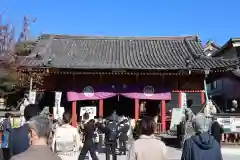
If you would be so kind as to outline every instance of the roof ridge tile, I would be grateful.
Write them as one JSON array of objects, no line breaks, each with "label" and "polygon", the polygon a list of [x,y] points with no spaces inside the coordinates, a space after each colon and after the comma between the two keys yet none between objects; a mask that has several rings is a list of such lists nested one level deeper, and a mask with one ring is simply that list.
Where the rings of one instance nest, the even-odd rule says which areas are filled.
[{"label": "roof ridge tile", "polygon": [[44,34],[40,36],[46,38],[51,37],[54,39],[88,39],[93,40],[91,39],[114,40],[171,40],[182,40],[186,39],[191,40],[198,41],[198,37],[196,35],[180,36],[103,36],[95,35],[97,36],[91,35],[78,35],[80,36],[73,35],[69,35],[51,34]]}]

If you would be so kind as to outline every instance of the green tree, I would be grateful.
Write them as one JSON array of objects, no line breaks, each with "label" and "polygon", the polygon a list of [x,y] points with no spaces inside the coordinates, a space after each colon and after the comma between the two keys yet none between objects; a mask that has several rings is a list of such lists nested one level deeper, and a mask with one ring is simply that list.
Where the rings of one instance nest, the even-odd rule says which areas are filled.
[{"label": "green tree", "polygon": [[33,86],[42,85],[44,77],[46,74],[45,72],[28,71],[20,69],[18,63],[18,56],[15,55],[11,56],[10,57],[10,53],[3,61],[0,67],[0,96],[6,96],[10,94],[13,94],[23,89],[29,89],[30,81],[32,78]]},{"label": "green tree", "polygon": [[10,54],[4,57],[6,59],[2,59],[2,61],[0,70],[0,96],[2,97],[8,94],[15,93],[17,88],[18,88],[18,82],[19,80],[17,76],[17,67],[15,63],[14,57],[10,56]]}]

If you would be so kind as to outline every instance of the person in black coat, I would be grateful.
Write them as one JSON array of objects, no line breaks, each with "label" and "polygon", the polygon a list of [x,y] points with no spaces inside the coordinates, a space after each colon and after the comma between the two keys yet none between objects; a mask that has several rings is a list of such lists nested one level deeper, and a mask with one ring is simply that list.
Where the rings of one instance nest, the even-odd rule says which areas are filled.
[{"label": "person in black coat", "polygon": [[40,111],[39,105],[31,104],[27,106],[26,107],[24,110],[24,117],[26,121],[26,123],[22,126],[18,128],[13,128],[11,132],[10,131],[9,140],[9,147],[10,157],[14,156],[15,155],[19,154],[25,151],[29,148],[29,138],[28,136],[29,132],[28,121],[33,117],[39,115]]},{"label": "person in black coat", "polygon": [[120,150],[120,154],[122,154],[126,155],[126,151],[127,149],[126,145],[128,140],[128,136],[127,134],[130,128],[129,124],[127,119],[124,119],[123,121],[119,123],[119,132],[118,130],[119,134],[119,140]]},{"label": "person in black coat", "polygon": [[213,117],[213,122],[211,126],[211,134],[220,145],[222,135],[224,131],[223,130],[222,125],[221,127],[216,118],[217,117]]},{"label": "person in black coat", "polygon": [[92,119],[90,120],[85,124],[84,125],[83,131],[84,137],[84,142],[83,147],[79,156],[78,160],[85,160],[85,158],[88,152],[90,152],[90,153],[92,160],[98,160],[98,158],[96,154],[96,149],[97,149],[94,141],[93,140],[95,137],[94,133],[96,129],[95,122],[96,121]]},{"label": "person in black coat", "polygon": [[185,117],[182,117],[182,121],[178,124],[180,125],[177,125],[177,135],[181,149],[183,146],[184,141],[185,129],[185,125],[186,121],[185,123]]},{"label": "person in black coat", "polygon": [[216,141],[214,137],[209,134],[209,124],[205,116],[201,115],[194,117],[192,124],[193,122],[193,127],[195,130],[196,134],[188,139],[186,140],[185,140],[183,149],[182,154],[181,160],[223,160],[221,152],[220,144]]}]

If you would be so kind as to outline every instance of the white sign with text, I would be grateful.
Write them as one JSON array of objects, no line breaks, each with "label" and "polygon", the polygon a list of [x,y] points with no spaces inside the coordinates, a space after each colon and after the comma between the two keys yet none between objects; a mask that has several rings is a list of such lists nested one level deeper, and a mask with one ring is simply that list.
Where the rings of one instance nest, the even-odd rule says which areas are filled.
[{"label": "white sign with text", "polygon": [[89,119],[94,119],[94,118],[96,115],[97,110],[96,106],[83,106],[82,108],[81,106],[80,112],[80,116],[82,116],[86,113],[90,114],[89,115]]}]

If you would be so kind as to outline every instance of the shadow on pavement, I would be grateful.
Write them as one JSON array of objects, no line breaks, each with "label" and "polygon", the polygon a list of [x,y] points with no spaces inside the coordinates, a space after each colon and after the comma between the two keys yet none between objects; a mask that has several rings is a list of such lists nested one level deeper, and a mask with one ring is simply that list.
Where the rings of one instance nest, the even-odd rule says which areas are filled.
[{"label": "shadow on pavement", "polygon": [[181,144],[179,139],[175,138],[162,138],[162,140],[167,146],[172,147],[177,149],[181,149]]}]

